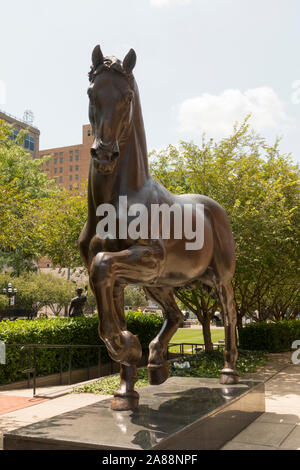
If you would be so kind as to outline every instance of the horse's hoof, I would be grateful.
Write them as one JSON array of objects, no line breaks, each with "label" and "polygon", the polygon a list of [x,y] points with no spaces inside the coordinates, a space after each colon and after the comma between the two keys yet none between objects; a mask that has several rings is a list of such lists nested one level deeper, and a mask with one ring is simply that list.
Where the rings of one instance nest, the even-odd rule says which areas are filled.
[{"label": "horse's hoof", "polygon": [[237,384],[239,381],[238,373],[235,371],[231,369],[223,369],[221,375],[220,380],[220,384],[227,385]]},{"label": "horse's hoof", "polygon": [[113,339],[101,336],[107,347],[108,352],[111,358],[116,362],[120,362],[125,365],[129,366],[137,364],[141,360],[142,356],[142,348],[139,340],[137,336],[126,330],[123,330],[120,335],[116,335]]},{"label": "horse's hoof", "polygon": [[163,383],[168,379],[169,375],[169,367],[167,362],[164,363],[159,365],[151,364],[148,365],[148,373],[149,383],[152,385],[159,385]]},{"label": "horse's hoof", "polygon": [[111,409],[115,411],[124,411],[133,410],[139,407],[139,394],[136,392],[133,393],[128,395],[120,396],[122,395],[115,395],[111,403]]}]

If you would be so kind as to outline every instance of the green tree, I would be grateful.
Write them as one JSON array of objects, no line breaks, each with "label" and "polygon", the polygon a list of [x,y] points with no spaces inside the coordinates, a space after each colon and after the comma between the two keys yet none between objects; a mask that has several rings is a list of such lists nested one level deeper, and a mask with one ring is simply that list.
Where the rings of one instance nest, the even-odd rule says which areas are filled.
[{"label": "green tree", "polygon": [[[39,273],[24,273],[13,279],[13,285],[18,291],[15,301],[16,308],[32,309],[38,312],[44,307],[49,307],[52,312],[57,316],[61,314],[65,306],[67,306],[75,295],[75,288],[74,283],[49,274]],[[12,280],[10,275],[1,273],[0,276],[0,292]]]},{"label": "green tree", "polygon": [[50,203],[46,200],[43,201],[40,222],[39,231],[42,242],[44,254],[50,258],[54,264],[63,267],[77,267],[82,265],[82,262],[77,242],[79,236],[86,220],[87,214],[87,198],[86,185],[79,190],[75,190],[71,193],[65,190],[60,191],[59,193]]},{"label": "green tree", "polygon": [[147,300],[143,290],[142,289],[135,286],[129,286],[125,287],[124,296],[124,305],[133,308],[142,307],[147,305]]},{"label": "green tree", "polygon": [[[291,157],[280,153],[278,140],[271,146],[265,140],[251,130],[246,119],[242,125],[235,127],[232,135],[217,142],[203,138],[201,146],[182,141],[178,147],[170,146],[160,151],[152,153],[152,174],[173,193],[201,193],[213,198],[223,206],[229,217],[236,242],[237,263],[234,281],[239,325],[241,326],[242,318],[246,313],[256,319],[255,310],[259,312],[258,320],[265,320],[266,304],[270,302],[269,295],[272,289],[280,284],[284,290],[287,285],[299,286],[299,179],[299,169],[292,161]],[[207,294],[201,289],[196,289],[193,298],[194,309],[204,311],[201,304],[207,304]],[[180,290],[179,297],[182,302],[186,301],[190,309],[191,293]],[[206,323],[199,317],[204,329]],[[209,338],[206,346],[210,348]]]},{"label": "green tree", "polygon": [[20,131],[17,138],[13,140],[13,128],[4,121],[0,121],[0,210],[1,214],[0,225],[0,265],[12,267],[16,275],[25,270],[32,270],[42,251],[41,239],[39,233],[40,214],[45,200],[48,204],[59,194],[59,189],[55,187],[41,168],[42,163],[48,158],[40,159],[33,159],[31,155],[22,145],[26,134],[24,131]]},{"label": "green tree", "polygon": [[5,309],[6,307],[7,309],[8,304],[8,300],[6,296],[0,294],[0,311]]}]

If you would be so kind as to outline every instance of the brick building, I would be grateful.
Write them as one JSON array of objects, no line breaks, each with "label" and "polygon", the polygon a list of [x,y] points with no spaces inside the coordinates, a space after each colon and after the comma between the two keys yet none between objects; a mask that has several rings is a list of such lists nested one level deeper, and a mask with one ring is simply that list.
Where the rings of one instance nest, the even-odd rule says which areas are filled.
[{"label": "brick building", "polygon": [[28,134],[25,139],[24,143],[24,147],[32,154],[33,158],[39,158],[39,141],[40,133],[39,129],[29,124],[25,121],[16,118],[8,113],[0,111],[0,120],[3,120],[8,123],[12,125],[14,129],[14,137],[16,137],[18,132],[22,129],[23,130],[27,130]]},{"label": "brick building", "polygon": [[66,189],[71,190],[87,180],[90,161],[90,151],[93,141],[92,131],[90,125],[83,125],[82,130],[82,142],[81,144],[42,150],[39,153],[40,157],[47,155],[51,155],[51,159],[43,165],[43,170],[47,172],[50,178],[55,180],[58,185],[62,186]]}]

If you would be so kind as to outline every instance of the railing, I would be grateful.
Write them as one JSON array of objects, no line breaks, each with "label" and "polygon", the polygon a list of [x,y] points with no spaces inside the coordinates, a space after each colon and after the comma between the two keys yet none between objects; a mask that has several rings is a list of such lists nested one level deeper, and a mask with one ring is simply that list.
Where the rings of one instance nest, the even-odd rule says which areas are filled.
[{"label": "railing", "polygon": [[[177,350],[179,346],[179,355],[182,357],[186,355],[186,354],[190,354],[194,355],[194,354],[205,350],[205,345],[202,343],[169,343],[168,348],[167,354],[167,358],[169,359],[171,351],[169,351],[171,347],[172,348],[177,348]],[[224,343],[225,342],[221,341],[218,343],[213,345],[215,349],[219,350],[224,348]],[[185,351],[185,346],[186,346],[190,347],[187,353]]]},{"label": "railing", "polygon": [[[87,380],[90,380],[90,353],[92,349],[98,349],[98,356],[97,371],[98,377],[101,377],[102,367],[103,364],[101,360],[102,356],[102,351],[106,351],[106,347],[102,345],[67,345],[45,344],[6,344],[6,347],[16,347],[20,348],[20,371],[25,374],[27,374],[27,385],[30,389],[31,375],[33,380],[33,396],[36,396],[37,362],[37,350],[44,349],[55,349],[60,350],[60,375],[59,384],[62,385],[63,379],[63,354],[64,350],[68,350],[68,385],[71,385],[72,379],[72,352],[76,349],[85,349],[87,353]],[[205,345],[201,343],[169,343],[168,346],[166,358],[168,360],[178,356],[183,357],[186,355],[193,355],[205,350]],[[114,374],[114,361],[109,357],[110,365],[110,374]],[[218,344],[214,344],[214,348],[218,350],[224,347],[223,341]],[[24,354],[27,349],[27,363],[25,368],[24,366]],[[143,357],[147,356],[148,352],[148,348],[143,350]],[[176,351],[172,352],[175,347]],[[186,346],[189,349],[186,351]]]},{"label": "railing", "polygon": [[[104,346],[98,345],[54,345],[32,344],[29,345],[23,345],[20,350],[20,366],[21,372],[28,375],[27,381],[28,383],[28,388],[30,388],[30,374],[34,375],[33,376],[33,396],[37,395],[36,394],[37,358],[36,353],[38,349],[60,349],[60,385],[62,385],[63,363],[63,350],[68,349],[68,385],[71,385],[72,367],[72,350],[77,349],[87,349],[87,373],[88,381],[90,378],[90,349],[98,349],[98,372],[99,378],[101,375],[101,350],[106,348]],[[28,348],[28,367],[25,369],[23,369],[23,352]],[[113,361],[111,361],[111,370],[113,370]],[[33,367],[31,367],[32,361],[32,352],[33,354]]]}]

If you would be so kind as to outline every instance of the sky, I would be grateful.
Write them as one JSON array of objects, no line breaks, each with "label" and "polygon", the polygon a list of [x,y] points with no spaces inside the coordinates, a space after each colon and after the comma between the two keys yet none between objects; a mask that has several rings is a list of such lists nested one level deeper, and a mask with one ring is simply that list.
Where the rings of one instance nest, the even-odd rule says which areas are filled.
[{"label": "sky", "polygon": [[32,110],[35,117],[34,123],[41,131],[40,148],[44,149],[81,143],[82,125],[88,123],[88,75],[93,47],[99,43],[104,55],[116,55],[121,61],[131,47],[136,51],[137,61],[134,74],[139,87],[149,151],[185,140],[201,143],[202,132],[217,139],[229,135],[235,121],[242,121],[247,114],[252,113],[251,125],[272,144],[277,135],[283,138],[280,147],[282,152],[291,153],[294,160],[300,162],[300,26],[300,0],[58,0],[15,0],[1,5],[0,100],[0,109],[20,118],[26,109]]}]

